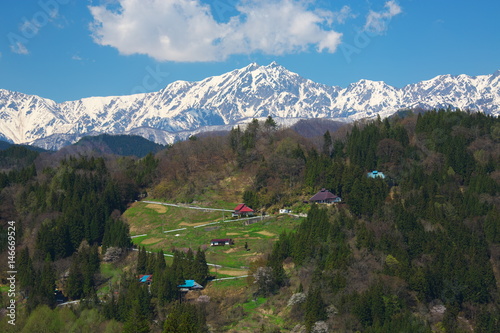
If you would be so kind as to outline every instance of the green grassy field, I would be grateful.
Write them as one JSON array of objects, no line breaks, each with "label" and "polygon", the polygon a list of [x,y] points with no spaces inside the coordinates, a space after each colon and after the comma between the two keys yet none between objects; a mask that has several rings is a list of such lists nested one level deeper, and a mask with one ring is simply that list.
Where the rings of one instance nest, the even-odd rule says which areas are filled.
[{"label": "green grassy field", "polygon": [[237,279],[223,280],[210,282],[218,289],[229,288],[235,289],[248,286],[248,283],[246,278],[239,278]]},{"label": "green grassy field", "polygon": [[[171,253],[173,249],[201,248],[206,251],[207,262],[223,266],[217,270],[217,277],[244,275],[253,258],[272,249],[272,245],[283,231],[293,229],[300,223],[300,219],[283,215],[267,217],[251,225],[246,225],[240,220],[231,220],[230,212],[213,212],[137,202],[124,213],[124,217],[130,226],[132,236],[147,234],[133,239],[134,244],[142,246],[151,251],[157,251],[161,249],[166,253]],[[231,246],[210,247],[210,240],[215,238],[232,238],[235,243]],[[223,218],[228,222],[221,222]]]}]

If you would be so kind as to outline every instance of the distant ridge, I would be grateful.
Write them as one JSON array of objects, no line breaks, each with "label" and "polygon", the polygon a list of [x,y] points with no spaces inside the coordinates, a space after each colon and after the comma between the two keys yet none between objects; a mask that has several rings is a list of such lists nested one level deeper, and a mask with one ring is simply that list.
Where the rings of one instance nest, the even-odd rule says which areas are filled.
[{"label": "distant ridge", "polygon": [[322,135],[327,131],[333,133],[341,127],[347,125],[343,122],[340,122],[327,119],[305,119],[299,121],[290,128],[295,131],[302,136],[309,138],[311,138]]},{"label": "distant ridge", "polygon": [[166,146],[157,144],[142,137],[134,135],[113,135],[103,134],[96,136],[87,136],[80,139],[74,146],[80,148],[84,148],[98,153],[119,155],[124,156],[130,156],[143,157],[150,153],[155,153],[165,148]]},{"label": "distant ridge", "polygon": [[36,96],[0,89],[0,139],[17,143],[30,144],[49,149],[56,149],[76,142],[85,135],[122,134],[137,135],[160,144],[168,144],[205,131],[226,131],[238,124],[246,124],[254,118],[263,119],[270,115],[280,124],[292,125],[301,119],[322,118],[347,122],[364,118],[387,117],[402,109],[460,108],[495,115],[500,114],[500,71],[487,75],[474,76],[462,75],[443,75],[398,89],[380,81],[360,80],[344,88],[316,83],[300,76],[273,62],[265,67],[254,63],[243,68],[196,82],[176,81],[157,92],[124,96],[94,97],[60,103]]},{"label": "distant ridge", "polygon": [[0,140],[0,151],[6,150],[11,148],[12,147],[23,147],[29,150],[37,152],[46,152],[47,150],[36,146],[28,145],[24,145],[14,144],[6,141]]},{"label": "distant ridge", "polygon": [[12,170],[19,170],[28,166],[32,164],[35,160],[41,151],[45,151],[37,147],[33,147],[22,145],[17,145],[6,143],[0,140],[0,171],[4,172]]}]

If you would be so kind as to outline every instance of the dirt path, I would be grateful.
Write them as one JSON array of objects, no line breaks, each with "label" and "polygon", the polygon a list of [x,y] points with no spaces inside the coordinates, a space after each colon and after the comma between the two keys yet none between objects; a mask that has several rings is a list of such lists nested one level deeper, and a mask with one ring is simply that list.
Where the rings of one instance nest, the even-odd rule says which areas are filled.
[{"label": "dirt path", "polygon": [[211,268],[210,271],[214,273],[227,275],[230,276],[234,276],[234,277],[246,275],[248,274],[248,271],[239,270],[225,269],[219,269]]},{"label": "dirt path", "polygon": [[155,204],[147,204],[146,207],[154,210],[157,212],[162,214],[167,212],[168,209],[169,208],[163,205]]},{"label": "dirt path", "polygon": [[201,210],[210,211],[218,211],[233,212],[233,210],[221,209],[215,208],[197,207],[199,206],[187,205],[175,204],[159,202],[149,201],[141,201],[144,203],[150,204],[167,206],[184,208],[189,209]]},{"label": "dirt path", "polygon": [[256,233],[266,236],[271,237],[276,236],[276,234],[266,231],[258,231],[260,232],[256,232]]}]

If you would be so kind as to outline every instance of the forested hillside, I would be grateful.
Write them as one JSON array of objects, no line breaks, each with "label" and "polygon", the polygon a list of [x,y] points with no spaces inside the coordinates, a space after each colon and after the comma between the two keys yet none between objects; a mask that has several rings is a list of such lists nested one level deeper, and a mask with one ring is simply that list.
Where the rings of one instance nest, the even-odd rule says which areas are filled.
[{"label": "forested hillside", "polygon": [[[307,138],[290,129],[280,129],[270,116],[265,122],[253,121],[246,128],[235,127],[227,136],[195,137],[143,158],[110,156],[72,156],[53,161],[51,155],[19,149],[1,152],[0,193],[1,252],[7,253],[7,221],[16,221],[18,274],[17,327],[8,324],[4,313],[0,328],[4,332],[37,332],[48,326],[48,332],[91,331],[128,332],[254,332],[250,327],[266,332],[500,332],[500,194],[500,122],[497,117],[459,111],[438,110],[419,113],[406,112],[392,118],[351,124],[333,132],[322,132],[315,138]],[[276,238],[268,253],[261,253],[249,269],[249,277],[244,287],[219,287],[211,281],[204,250],[197,245],[185,252],[174,250],[172,259],[165,261],[163,250],[149,254],[143,247],[131,252],[130,230],[122,213],[134,202],[145,196],[165,201],[216,207],[222,202],[243,202],[263,214],[274,215],[281,207],[308,214],[298,228],[291,228]],[[177,285],[193,277],[206,287],[199,297],[180,303]],[[342,198],[341,204],[309,204],[307,199],[324,187]],[[56,287],[67,300],[80,300],[71,308],[57,306]],[[140,283],[137,276],[151,273],[154,278],[150,286]],[[7,260],[0,262],[2,284],[6,284]],[[385,178],[366,176],[375,169],[385,174]],[[2,304],[8,304],[6,289],[2,289]],[[110,269],[117,273],[108,278]]]},{"label": "forested hillside", "polygon": [[157,144],[142,137],[131,135],[113,135],[104,134],[96,136],[87,136],[82,138],[78,142],[66,149],[79,151],[80,150],[92,152],[92,151],[110,154],[113,154],[125,156],[134,156],[142,158],[151,152],[155,153],[166,147],[163,145]]}]

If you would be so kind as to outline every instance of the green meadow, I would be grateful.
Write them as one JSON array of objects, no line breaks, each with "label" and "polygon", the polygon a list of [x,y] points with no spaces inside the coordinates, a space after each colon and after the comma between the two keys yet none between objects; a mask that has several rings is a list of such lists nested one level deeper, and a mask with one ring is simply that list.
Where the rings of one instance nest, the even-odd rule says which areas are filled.
[{"label": "green meadow", "polygon": [[[206,250],[207,262],[222,266],[216,270],[212,267],[213,273],[217,273],[217,277],[245,275],[250,264],[255,258],[272,249],[273,244],[282,232],[292,230],[300,223],[301,219],[285,215],[268,216],[255,218],[255,223],[246,225],[245,220],[231,218],[231,212],[217,212],[170,206],[140,202],[135,202],[123,215],[130,226],[131,236],[138,235],[142,236],[133,238],[133,242],[138,246],[143,246],[150,251],[157,251],[161,250],[170,255],[174,249],[185,250],[189,248]],[[235,245],[210,247],[210,240],[218,238],[232,238]]]}]

